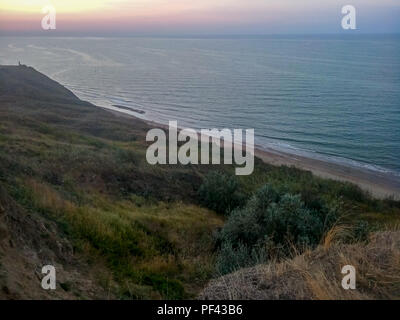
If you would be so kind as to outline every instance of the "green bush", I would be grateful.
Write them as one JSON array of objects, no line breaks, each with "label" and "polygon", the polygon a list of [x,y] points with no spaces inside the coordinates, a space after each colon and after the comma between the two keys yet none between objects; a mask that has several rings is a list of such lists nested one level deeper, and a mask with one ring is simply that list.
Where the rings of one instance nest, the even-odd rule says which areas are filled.
[{"label": "green bush", "polygon": [[[319,243],[325,232],[331,228],[338,216],[338,209],[323,208],[319,210],[307,208],[299,195],[286,194],[280,195],[271,185],[265,185],[257,191],[244,208],[234,210],[221,230],[218,236],[218,241],[221,247],[218,259],[217,268],[218,272],[223,273],[234,268],[253,265],[263,257],[264,261],[271,257],[280,257],[289,255],[292,249],[300,250],[307,247],[314,247]],[[231,268],[224,267],[231,265]],[[258,260],[253,258],[257,256]]]},{"label": "green bush", "polygon": [[362,220],[356,222],[353,232],[353,237],[354,241],[358,242],[359,241],[367,241],[368,238],[371,232],[371,228],[368,222],[366,221],[360,221]]},{"label": "green bush", "polygon": [[201,204],[214,211],[221,214],[227,214],[244,203],[245,196],[239,192],[239,185],[235,177],[217,171],[213,171],[206,176],[203,183],[199,188],[198,195]]},{"label": "green bush", "polygon": [[252,248],[248,246],[241,243],[235,247],[229,242],[225,242],[222,246],[216,262],[216,270],[219,275],[222,275],[230,273],[241,268],[250,267],[268,260],[266,256],[266,252],[265,248],[261,247],[256,247]]}]

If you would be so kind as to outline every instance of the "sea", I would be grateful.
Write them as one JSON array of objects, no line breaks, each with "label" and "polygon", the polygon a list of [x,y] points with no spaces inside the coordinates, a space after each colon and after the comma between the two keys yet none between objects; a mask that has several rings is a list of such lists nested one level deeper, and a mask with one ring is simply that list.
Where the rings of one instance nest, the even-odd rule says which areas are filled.
[{"label": "sea", "polygon": [[320,35],[315,36],[246,36],[145,38],[141,37],[110,38],[92,37],[0,37],[0,64],[6,65],[22,63],[31,66],[67,87],[82,99],[100,106],[133,114],[138,117],[165,124],[176,119],[179,126],[197,129],[217,128],[242,129],[255,129],[255,142],[259,147],[328,161],[379,172],[400,178],[400,35]]}]

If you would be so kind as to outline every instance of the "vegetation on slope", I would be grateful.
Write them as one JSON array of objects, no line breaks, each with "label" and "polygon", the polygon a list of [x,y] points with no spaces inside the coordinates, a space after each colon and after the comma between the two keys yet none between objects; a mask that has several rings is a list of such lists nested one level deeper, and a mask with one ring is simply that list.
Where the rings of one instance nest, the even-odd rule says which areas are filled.
[{"label": "vegetation on slope", "polygon": [[[359,300],[382,299],[399,299],[400,287],[400,231],[382,231],[372,233],[367,241],[345,244],[337,240],[327,239],[314,250],[306,250],[303,254],[297,255],[290,259],[286,259],[239,270],[210,282],[200,296],[201,299],[265,299],[326,300],[344,300],[355,299]],[[341,285],[343,276],[340,269],[347,264],[355,267],[356,273],[356,290],[344,290]]]},{"label": "vegetation on slope", "polygon": [[[103,295],[83,294],[76,282],[65,282],[61,289],[69,293],[67,297],[84,298],[106,297],[117,298],[194,298],[212,277],[219,275],[216,271],[227,243],[234,251],[244,245],[248,253],[259,247],[266,236],[282,247],[281,257],[288,255],[288,248],[282,239],[291,239],[298,243],[298,247],[308,244],[314,246],[333,222],[321,227],[327,216],[341,205],[339,214],[349,225],[359,220],[367,220],[372,228],[399,221],[400,203],[389,200],[374,200],[354,185],[314,177],[311,173],[292,168],[267,165],[257,160],[254,174],[246,177],[234,177],[232,167],[220,166],[217,173],[212,166],[150,166],[145,159],[146,146],[145,135],[149,127],[146,123],[108,112],[79,100],[56,83],[28,67],[0,67],[0,186],[5,194],[0,209],[11,201],[16,204],[4,210],[3,229],[11,230],[13,214],[18,211],[23,220],[26,215],[45,226],[57,243],[71,242],[69,254],[78,259],[82,277],[90,275],[103,291]],[[32,253],[54,251],[47,230],[32,243],[23,237],[16,239],[14,232],[8,232],[7,238],[2,238],[0,229],[0,264],[12,250],[11,242],[17,248],[29,247]],[[0,296],[17,297],[18,289],[10,285],[26,268],[12,272],[7,266],[0,277]],[[257,204],[253,207],[261,188],[266,184],[278,195],[273,201],[276,212],[285,213],[276,221],[276,215]],[[38,263],[50,261],[67,269],[75,266],[69,265],[71,259],[61,248],[56,255],[38,256]],[[270,222],[279,225],[287,223],[281,219],[290,219],[291,228],[281,240],[268,227]],[[248,239],[229,231],[238,227],[239,223],[245,223],[245,228],[256,228],[255,239]],[[304,217],[308,218],[318,227],[303,229]],[[293,204],[298,209],[293,216],[286,207]],[[26,291],[24,297],[35,298],[38,293]],[[25,232],[26,224],[20,224],[20,235]],[[27,265],[30,255],[23,258]],[[273,257],[269,253],[265,259]]]}]

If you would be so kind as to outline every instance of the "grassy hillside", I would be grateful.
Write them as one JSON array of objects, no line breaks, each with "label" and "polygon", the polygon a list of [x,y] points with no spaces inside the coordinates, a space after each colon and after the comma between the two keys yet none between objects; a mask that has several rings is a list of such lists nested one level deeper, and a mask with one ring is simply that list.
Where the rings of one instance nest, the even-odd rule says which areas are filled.
[{"label": "grassy hillside", "polygon": [[[217,265],[221,258],[221,232],[226,221],[235,224],[229,214],[233,209],[246,211],[255,192],[267,183],[280,194],[298,195],[304,209],[317,214],[337,207],[342,223],[352,224],[367,220],[370,227],[377,229],[398,223],[400,216],[400,203],[389,200],[374,200],[354,185],[314,177],[311,173],[293,168],[270,166],[257,159],[255,171],[251,176],[235,178],[231,167],[195,166],[152,166],[147,164],[145,157],[146,148],[145,135],[150,126],[139,120],[114,114],[80,100],[65,88],[29,67],[0,67],[0,298],[138,298],[192,298],[198,295],[210,279],[218,275]],[[45,292],[39,287],[40,267],[48,262],[57,266],[60,288],[52,293]],[[210,172],[221,171],[220,177],[210,179]],[[227,178],[233,189],[227,194],[226,182]]]},{"label": "grassy hillside", "polygon": [[[0,82],[2,86],[0,105],[0,182],[6,194],[14,200],[16,208],[56,224],[58,237],[71,241],[74,253],[83,258],[87,271],[97,274],[96,267],[92,267],[92,263],[105,265],[110,274],[98,275],[106,279],[98,279],[106,289],[111,288],[116,297],[127,298],[180,298],[193,296],[204,284],[212,272],[212,231],[222,224],[222,218],[191,203],[195,196],[195,189],[200,183],[202,174],[193,168],[165,168],[148,166],[144,156],[145,152],[144,139],[146,124],[116,117],[109,113],[75,98],[60,86],[46,77],[43,88],[42,75],[26,67],[0,68]],[[36,94],[27,99],[26,86]],[[8,287],[12,281],[5,276],[3,286]],[[64,98],[63,92],[67,92],[68,99]],[[13,81],[8,81],[11,72]],[[51,94],[47,96],[49,86]]]}]

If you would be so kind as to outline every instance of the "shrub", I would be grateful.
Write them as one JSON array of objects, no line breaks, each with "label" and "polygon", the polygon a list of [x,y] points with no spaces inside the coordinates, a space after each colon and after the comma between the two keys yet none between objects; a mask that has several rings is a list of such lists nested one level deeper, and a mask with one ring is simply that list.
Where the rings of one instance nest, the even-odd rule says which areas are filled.
[{"label": "shrub", "polygon": [[[244,208],[233,210],[226,223],[219,233],[218,238],[221,247],[218,259],[217,268],[219,272],[226,272],[228,268],[223,266],[230,265],[241,267],[255,264],[254,254],[267,260],[272,256],[277,257],[288,256],[293,249],[300,250],[307,247],[314,247],[319,243],[325,233],[334,223],[337,219],[337,208],[332,209],[326,208],[317,211],[306,207],[300,195],[285,194],[281,195],[271,185],[265,185],[255,193]],[[244,265],[241,261],[247,261]]]},{"label": "shrub", "polygon": [[206,176],[203,183],[199,188],[198,195],[201,204],[214,211],[221,214],[228,214],[232,210],[242,205],[245,198],[243,194],[239,192],[239,185],[235,177],[219,172],[213,171]]},{"label": "shrub", "polygon": [[216,269],[217,273],[222,275],[230,273],[236,270],[241,268],[250,267],[255,265],[266,261],[267,257],[265,256],[266,252],[265,248],[257,247],[251,248],[241,243],[235,248],[230,242],[225,242],[221,248],[220,252],[217,258],[216,265]]},{"label": "shrub", "polygon": [[366,241],[368,238],[370,234],[371,230],[371,228],[367,221],[360,221],[362,220],[358,221],[357,222],[354,229],[354,233],[353,237],[356,242],[362,241]]}]

